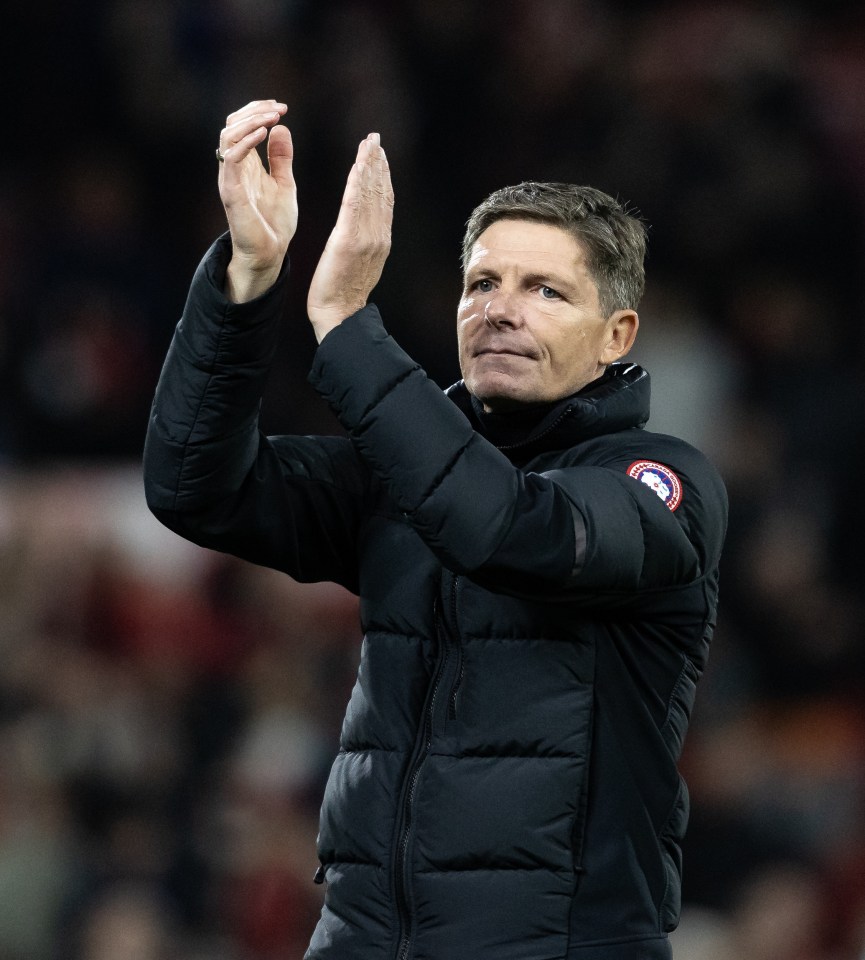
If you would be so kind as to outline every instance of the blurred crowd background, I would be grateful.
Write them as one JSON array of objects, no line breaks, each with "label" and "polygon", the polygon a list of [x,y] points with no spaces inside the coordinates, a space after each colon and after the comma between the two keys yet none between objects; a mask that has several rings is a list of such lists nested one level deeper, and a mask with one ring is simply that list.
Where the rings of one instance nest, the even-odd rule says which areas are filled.
[{"label": "blurred crowd background", "polygon": [[651,225],[648,286],[635,358],[654,375],[654,427],[699,444],[720,467],[732,496],[720,620],[683,761],[693,805],[676,960],[860,960],[865,954],[865,651],[863,572],[865,455],[863,297],[865,202],[865,11],[860,3],[490,0],[43,0],[4,12],[4,149],[0,155],[0,954],[2,960],[284,960],[301,956],[321,899],[313,880],[317,807],[353,678],[360,637],[355,599],[332,585],[299,587],[286,577],[184,544],[148,516],[141,492],[140,454],[152,391],[194,266],[225,225],[216,189],[215,147],[227,113],[252,99],[272,96],[288,101],[302,216],[292,251],[294,294],[262,413],[266,432],[336,432],[337,426],[305,381],[315,344],[304,315],[305,288],[331,225],[358,140],[378,129],[393,169],[397,202],[393,252],[376,297],[391,332],[442,387],[457,379],[454,326],[460,238],[469,210],[495,187],[529,178],[591,183],[631,203]]}]

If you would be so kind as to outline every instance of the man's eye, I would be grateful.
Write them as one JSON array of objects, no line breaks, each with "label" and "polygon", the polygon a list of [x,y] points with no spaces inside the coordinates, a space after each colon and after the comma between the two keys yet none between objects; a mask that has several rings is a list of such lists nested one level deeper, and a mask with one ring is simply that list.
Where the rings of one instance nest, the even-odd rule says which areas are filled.
[{"label": "man's eye", "polygon": [[492,280],[487,279],[480,279],[474,283],[474,289],[482,293],[490,292],[493,288]]},{"label": "man's eye", "polygon": [[556,290],[548,286],[542,285],[540,289],[541,296],[545,299],[560,299],[560,294]]}]

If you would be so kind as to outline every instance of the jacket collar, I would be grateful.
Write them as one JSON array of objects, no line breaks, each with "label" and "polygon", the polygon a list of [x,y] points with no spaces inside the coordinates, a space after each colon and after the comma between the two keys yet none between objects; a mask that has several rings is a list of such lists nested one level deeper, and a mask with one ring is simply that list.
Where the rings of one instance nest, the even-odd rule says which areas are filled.
[{"label": "jacket collar", "polygon": [[531,418],[521,439],[510,436],[505,437],[490,424],[485,424],[486,417],[476,408],[471,395],[461,380],[446,390],[446,394],[461,410],[476,430],[486,436],[513,460],[523,462],[542,452],[570,447],[585,440],[626,429],[643,427],[649,418],[650,380],[647,372],[634,363],[617,363],[611,365],[603,376],[575,394],[554,402],[546,407],[537,407],[537,417]]}]

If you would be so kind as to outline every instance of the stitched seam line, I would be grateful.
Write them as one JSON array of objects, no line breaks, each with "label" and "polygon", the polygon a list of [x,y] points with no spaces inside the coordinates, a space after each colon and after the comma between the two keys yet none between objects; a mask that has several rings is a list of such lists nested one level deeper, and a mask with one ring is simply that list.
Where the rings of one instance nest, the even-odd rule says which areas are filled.
[{"label": "stitched seam line", "polygon": [[567,761],[571,763],[579,762],[582,766],[585,762],[583,753],[562,753],[534,754],[511,752],[501,752],[479,753],[464,752],[457,754],[435,751],[431,751],[429,756],[439,757],[460,760],[485,760],[490,759],[494,760],[511,759],[548,761],[546,760]]},{"label": "stitched seam line", "polygon": [[373,867],[377,869],[384,869],[384,865],[376,862],[359,858],[353,859],[339,858],[329,859],[320,860],[321,866],[331,867],[343,865],[349,865],[353,866],[357,865]]},{"label": "stitched seam line", "polygon": [[573,872],[570,867],[534,866],[512,866],[490,867],[475,867],[453,868],[445,867],[416,870],[416,874],[434,876],[444,874],[454,874],[488,872],[543,872],[570,876]]},{"label": "stitched seam line", "polygon": [[[404,381],[420,368],[415,364],[409,369],[403,372],[390,383],[382,389],[380,393],[362,412],[357,421],[360,428],[362,425],[367,418],[384,399]],[[353,435],[358,432],[358,428],[352,430]]]},{"label": "stitched seam line", "polygon": [[[683,789],[683,781],[680,779],[673,803],[656,837],[660,844],[663,845],[663,837],[667,830],[678,805]],[[663,923],[662,912],[670,890],[670,878],[669,871],[667,867],[666,859],[664,859],[664,870],[665,882],[663,894],[658,904],[658,912],[657,916],[659,932],[663,933],[662,928]],[[662,850],[662,858],[664,858],[664,854]]]},{"label": "stitched seam line", "polygon": [[661,939],[667,939],[666,933],[658,933],[653,935],[636,935],[625,937],[597,940],[583,940],[575,942],[571,945],[572,949],[578,949],[626,943],[650,942]]},{"label": "stitched seam line", "polygon": [[420,497],[419,504],[429,500],[444,481],[452,469],[455,464],[461,457],[471,441],[470,437],[454,454],[444,466],[440,472],[433,480],[431,485]]},{"label": "stitched seam line", "polygon": [[665,713],[665,719],[661,729],[661,733],[665,733],[669,728],[672,718],[672,711],[676,696],[682,686],[685,679],[690,661],[687,656],[683,653],[683,665],[678,675],[667,702]]}]

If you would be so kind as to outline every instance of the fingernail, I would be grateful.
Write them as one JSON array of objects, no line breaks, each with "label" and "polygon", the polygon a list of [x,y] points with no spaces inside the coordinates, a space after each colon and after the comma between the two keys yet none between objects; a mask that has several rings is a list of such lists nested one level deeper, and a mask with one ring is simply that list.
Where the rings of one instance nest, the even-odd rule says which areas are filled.
[{"label": "fingernail", "polygon": [[369,138],[373,144],[378,145],[380,144],[380,133],[370,133]]}]

